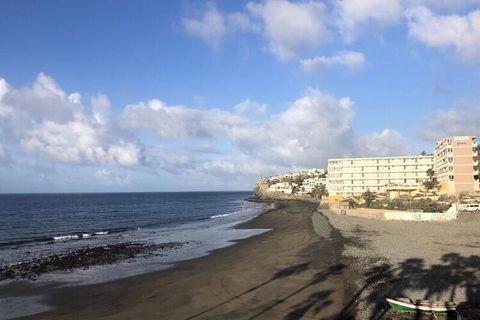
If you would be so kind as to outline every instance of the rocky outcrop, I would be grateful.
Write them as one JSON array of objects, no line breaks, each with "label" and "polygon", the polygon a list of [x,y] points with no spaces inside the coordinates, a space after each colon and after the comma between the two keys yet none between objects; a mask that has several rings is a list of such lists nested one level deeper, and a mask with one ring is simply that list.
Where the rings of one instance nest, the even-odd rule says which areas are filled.
[{"label": "rocky outcrop", "polygon": [[62,271],[72,270],[78,268],[88,268],[92,266],[116,263],[117,261],[132,259],[141,255],[163,255],[162,251],[171,250],[182,246],[185,243],[175,242],[158,244],[126,243],[114,244],[89,248],[79,249],[69,253],[63,254],[55,254],[27,261],[0,267],[0,280],[11,279],[27,279],[34,280],[41,274],[53,271],[64,270]]}]

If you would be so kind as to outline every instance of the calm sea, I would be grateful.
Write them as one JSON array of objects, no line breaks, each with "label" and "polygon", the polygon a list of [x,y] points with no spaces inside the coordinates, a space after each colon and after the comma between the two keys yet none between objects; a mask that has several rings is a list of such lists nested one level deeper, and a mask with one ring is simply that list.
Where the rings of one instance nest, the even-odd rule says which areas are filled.
[{"label": "calm sea", "polygon": [[249,192],[184,192],[180,193],[129,193],[101,194],[36,194],[0,195],[0,265],[29,260],[41,256],[71,251],[78,248],[123,242],[137,241],[148,243],[182,242],[186,244],[177,249],[150,259],[139,259],[134,263],[117,264],[112,276],[112,266],[103,266],[67,273],[58,273],[56,277],[85,282],[96,282],[156,269],[164,268],[178,261],[205,255],[211,250],[230,245],[233,240],[245,238],[264,231],[236,229],[232,228],[239,223],[252,219],[265,209],[265,205],[244,200],[252,194]]}]

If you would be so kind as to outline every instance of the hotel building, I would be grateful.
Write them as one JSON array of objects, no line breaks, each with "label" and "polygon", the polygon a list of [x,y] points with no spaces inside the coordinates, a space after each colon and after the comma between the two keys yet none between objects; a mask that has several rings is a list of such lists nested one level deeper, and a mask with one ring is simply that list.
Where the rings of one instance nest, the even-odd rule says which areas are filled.
[{"label": "hotel building", "polygon": [[445,193],[452,194],[463,192],[474,192],[479,190],[478,172],[478,158],[476,136],[453,136],[447,137],[437,141],[434,152],[434,168],[436,175],[441,187],[441,191]]},{"label": "hotel building", "polygon": [[455,136],[437,140],[434,155],[415,156],[380,157],[360,158],[341,158],[328,160],[328,174],[329,186],[328,191],[331,196],[343,196],[360,195],[368,190],[374,192],[384,192],[391,188],[402,188],[415,191],[428,177],[426,173],[428,169],[433,169],[440,184],[440,193],[457,194],[461,192],[472,192],[479,191],[478,168],[478,155],[476,149],[476,136]]},{"label": "hotel building", "polygon": [[426,170],[433,168],[434,160],[434,156],[399,156],[395,157],[346,158],[332,159],[328,159],[328,166],[329,194],[333,196],[336,195],[346,196],[355,195],[360,195],[368,190],[374,192],[382,192],[386,191],[386,187],[396,185],[415,187],[415,188],[427,178]]}]

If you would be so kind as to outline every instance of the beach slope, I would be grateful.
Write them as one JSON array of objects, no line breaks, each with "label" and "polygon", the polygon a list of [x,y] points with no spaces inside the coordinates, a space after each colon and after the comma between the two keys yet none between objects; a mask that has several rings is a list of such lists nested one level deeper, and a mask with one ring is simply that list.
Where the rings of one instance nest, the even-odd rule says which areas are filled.
[{"label": "beach slope", "polygon": [[108,283],[72,288],[58,288],[49,293],[48,302],[55,308],[47,312],[23,319],[124,319],[298,319],[302,318],[331,319],[339,317],[343,319],[353,318],[352,307],[349,303],[352,290],[349,286],[350,270],[342,260],[343,238],[331,228],[326,218],[315,211],[317,203],[304,201],[278,202],[274,208],[245,224],[240,228],[267,228],[272,230],[242,241],[233,246],[218,250],[208,256],[180,263],[172,269],[137,276]]}]

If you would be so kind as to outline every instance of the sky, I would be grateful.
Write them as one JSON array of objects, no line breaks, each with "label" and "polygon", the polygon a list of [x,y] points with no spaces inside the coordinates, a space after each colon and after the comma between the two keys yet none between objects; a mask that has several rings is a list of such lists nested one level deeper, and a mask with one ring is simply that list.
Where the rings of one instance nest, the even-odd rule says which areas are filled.
[{"label": "sky", "polygon": [[308,168],[326,168],[327,158],[416,154],[432,151],[437,138],[448,135],[480,134],[480,0],[321,0],[299,1],[274,0],[230,1],[106,1],[31,1],[0,1],[0,193],[53,192],[210,191],[251,190],[257,178]]}]

